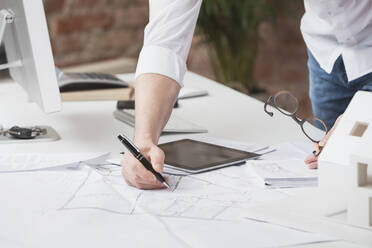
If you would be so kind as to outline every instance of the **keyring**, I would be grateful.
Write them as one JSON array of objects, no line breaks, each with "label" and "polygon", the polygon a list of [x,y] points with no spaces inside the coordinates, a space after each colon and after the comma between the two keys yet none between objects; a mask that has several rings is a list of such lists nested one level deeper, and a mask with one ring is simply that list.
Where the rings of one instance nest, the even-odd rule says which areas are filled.
[{"label": "keyring", "polygon": [[10,136],[17,139],[33,139],[38,136],[45,135],[47,134],[47,130],[45,128],[37,127],[38,126],[32,127],[24,127],[14,126],[7,130],[5,130],[0,127],[0,133],[4,135],[5,136]]}]

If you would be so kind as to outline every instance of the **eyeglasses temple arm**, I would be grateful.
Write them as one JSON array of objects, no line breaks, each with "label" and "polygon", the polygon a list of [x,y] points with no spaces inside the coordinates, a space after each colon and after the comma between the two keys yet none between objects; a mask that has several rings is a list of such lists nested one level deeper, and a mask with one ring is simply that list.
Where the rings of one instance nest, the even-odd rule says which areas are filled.
[{"label": "eyeglasses temple arm", "polygon": [[265,103],[264,106],[264,111],[269,115],[272,117],[274,115],[273,112],[271,112],[267,110],[267,106],[270,101],[271,103],[273,98],[271,95]]},{"label": "eyeglasses temple arm", "polygon": [[319,156],[322,151],[324,147],[325,146],[320,146],[319,144],[319,151],[318,152],[314,150],[313,153],[314,156],[317,157]]}]

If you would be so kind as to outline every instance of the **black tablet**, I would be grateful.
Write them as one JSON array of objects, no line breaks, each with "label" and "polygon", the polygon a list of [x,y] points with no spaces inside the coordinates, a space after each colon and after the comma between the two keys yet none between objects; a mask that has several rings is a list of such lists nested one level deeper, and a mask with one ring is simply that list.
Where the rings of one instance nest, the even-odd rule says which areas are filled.
[{"label": "black tablet", "polygon": [[158,145],[165,152],[165,165],[171,168],[191,173],[198,173],[224,167],[243,163],[247,160],[256,158],[260,156],[259,154],[243,151],[225,147],[189,139],[185,139]]}]

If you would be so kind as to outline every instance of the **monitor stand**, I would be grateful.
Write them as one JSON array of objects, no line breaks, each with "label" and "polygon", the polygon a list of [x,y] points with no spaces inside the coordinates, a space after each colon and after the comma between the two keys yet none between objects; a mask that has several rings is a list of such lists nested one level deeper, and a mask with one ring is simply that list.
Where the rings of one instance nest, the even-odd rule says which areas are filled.
[{"label": "monitor stand", "polygon": [[[46,134],[43,134],[31,139],[23,139],[15,138],[9,135],[5,135],[1,132],[3,131],[0,124],[0,144],[19,143],[43,142],[59,140],[60,137],[56,131],[52,127],[48,126],[38,126],[38,127],[46,129]],[[7,26],[12,25],[14,21],[14,14],[11,10],[7,9],[0,9],[0,44],[1,46]],[[10,62],[6,64],[0,64],[0,70],[4,70],[16,67],[22,66],[22,60],[15,60],[17,61]]]},{"label": "monitor stand", "polygon": [[[5,32],[7,25],[11,25],[14,21],[14,15],[11,11],[11,10],[2,9],[1,11],[0,9],[0,44],[1,46],[2,42]],[[0,65],[0,70],[3,70],[11,68],[18,67],[22,66],[22,61],[20,60],[16,60],[18,61],[11,62],[7,64]]]}]

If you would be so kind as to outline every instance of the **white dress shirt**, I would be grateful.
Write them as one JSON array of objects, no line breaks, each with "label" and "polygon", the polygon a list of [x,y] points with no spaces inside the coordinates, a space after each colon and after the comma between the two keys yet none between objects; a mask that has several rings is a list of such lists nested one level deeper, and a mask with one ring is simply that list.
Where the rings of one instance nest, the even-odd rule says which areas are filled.
[{"label": "white dress shirt", "polygon": [[[330,73],[337,58],[341,55],[343,56],[347,77],[351,81],[368,73],[372,72],[372,0],[304,0],[306,11],[302,19],[301,30],[308,48],[324,70]],[[140,54],[135,77],[147,73],[154,73],[163,75],[173,79],[181,85],[186,71],[186,62],[202,0],[149,0],[150,12],[150,19],[145,31],[144,44]]]},{"label": "white dress shirt", "polygon": [[150,14],[149,22],[145,29],[144,44],[139,57],[136,74],[136,78],[140,75],[146,73],[154,73],[163,75],[175,80],[182,86],[183,77],[186,71],[186,61],[190,48],[194,31],[199,13],[202,0],[149,0]]}]

